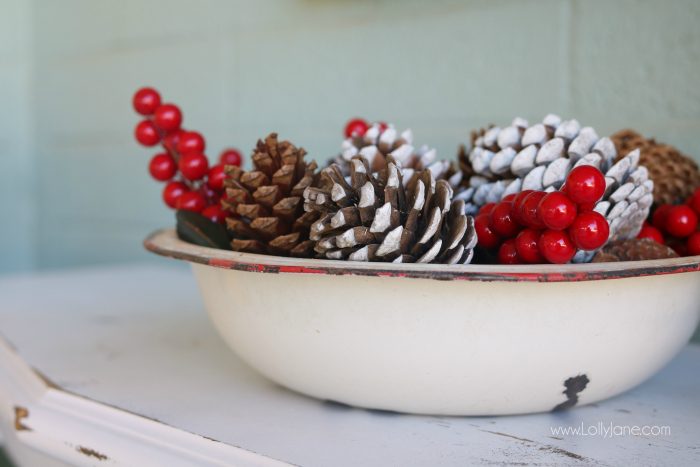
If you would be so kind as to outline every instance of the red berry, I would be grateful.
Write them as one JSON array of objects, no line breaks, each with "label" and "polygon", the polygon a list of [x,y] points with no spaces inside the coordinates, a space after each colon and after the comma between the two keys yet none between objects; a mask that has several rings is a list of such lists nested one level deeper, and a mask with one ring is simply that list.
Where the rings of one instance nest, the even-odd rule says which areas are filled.
[{"label": "red berry", "polygon": [[137,113],[147,116],[152,115],[160,104],[161,100],[159,93],[154,89],[149,87],[145,87],[138,90],[134,95],[132,101],[133,107]]},{"label": "red berry", "polygon": [[514,239],[507,239],[500,247],[498,253],[498,260],[500,264],[520,264],[521,262],[516,248],[516,244]]},{"label": "red berry", "polygon": [[220,155],[219,160],[221,164],[226,165],[231,165],[240,167],[242,163],[242,157],[241,153],[237,150],[232,148],[228,148],[223,151]]},{"label": "red berry", "polygon": [[637,236],[638,239],[649,238],[661,244],[665,244],[664,238],[662,232],[654,226],[649,225],[645,223]]},{"label": "red berry", "polygon": [[213,189],[206,183],[201,185],[197,191],[203,196],[205,200],[207,205],[216,204],[220,201],[222,193],[219,191]]},{"label": "red berry", "polygon": [[539,250],[538,244],[541,233],[536,230],[527,228],[521,231],[515,239],[515,245],[519,258],[526,263],[530,263],[535,264],[544,262],[544,259]]},{"label": "red berry", "polygon": [[173,181],[166,184],[163,190],[162,197],[165,204],[174,209],[177,205],[177,201],[181,195],[189,191],[189,189],[184,183],[177,181]]},{"label": "red berry", "polygon": [[154,179],[161,181],[166,181],[171,179],[177,172],[177,166],[171,155],[166,153],[161,153],[154,155],[149,164],[149,172]]},{"label": "red berry", "polygon": [[178,210],[185,210],[197,212],[201,212],[205,208],[206,204],[205,198],[201,193],[190,191],[184,193],[177,199],[176,206]]},{"label": "red berry", "polygon": [[537,213],[540,219],[546,227],[552,230],[563,230],[570,226],[576,217],[577,213],[577,208],[573,201],[562,192],[555,191],[544,196],[540,202]]},{"label": "red berry", "polygon": [[539,241],[539,248],[541,253],[548,262],[556,264],[562,264],[567,263],[575,256],[576,248],[566,232],[562,230],[546,230],[541,235]]},{"label": "red berry", "polygon": [[565,184],[565,191],[571,200],[577,204],[588,204],[597,202],[604,194],[606,187],[605,178],[601,171],[595,167],[588,165],[583,165],[573,169],[567,177]]},{"label": "red berry", "polygon": [[692,234],[696,230],[698,223],[698,216],[688,205],[678,205],[672,207],[668,212],[665,219],[665,230],[672,236],[680,238],[684,238]]},{"label": "red berry", "polygon": [[201,179],[203,177],[208,173],[209,168],[207,159],[205,155],[200,153],[188,153],[181,156],[179,162],[179,170],[185,178],[192,181]]},{"label": "red berry", "polygon": [[666,221],[666,217],[669,211],[674,205],[668,204],[663,204],[655,209],[652,218],[652,225],[658,229],[664,232]]},{"label": "red berry", "polygon": [[222,190],[224,181],[226,177],[223,164],[217,164],[209,169],[207,181],[208,186],[215,190]]},{"label": "red berry", "polygon": [[194,152],[197,153],[203,153],[205,149],[205,141],[201,134],[195,131],[185,131],[179,135],[179,140],[177,144],[177,151],[182,155]]},{"label": "red berry", "polygon": [[356,118],[347,122],[344,131],[345,137],[348,138],[355,136],[363,136],[369,127],[368,123],[364,120],[360,118]]},{"label": "red berry", "polygon": [[475,230],[477,234],[478,244],[485,248],[490,249],[497,247],[500,243],[500,237],[490,228],[491,215],[487,213],[476,215],[475,222]]},{"label": "red berry", "polygon": [[139,143],[145,146],[153,146],[157,144],[160,140],[160,136],[157,129],[153,123],[149,120],[144,120],[139,122],[135,128],[135,133],[134,131],[135,138]]},{"label": "red berry", "polygon": [[569,229],[569,236],[574,245],[579,249],[586,250],[595,250],[602,247],[608,240],[610,232],[608,223],[604,216],[597,212],[593,211],[589,211],[580,214],[576,217]]},{"label": "red berry", "polygon": [[155,111],[153,119],[156,126],[165,131],[172,131],[176,130],[180,127],[182,120],[182,115],[180,110],[175,104],[161,104]]},{"label": "red berry", "polygon": [[697,215],[700,216],[700,187],[695,190],[688,203],[690,207],[694,210]]},{"label": "red berry", "polygon": [[183,130],[179,129],[173,132],[169,132],[162,138],[162,144],[167,151],[173,153],[177,152],[177,147],[180,137],[184,132]]},{"label": "red berry", "polygon": [[525,190],[520,192],[514,197],[513,202],[512,211],[512,215],[516,222],[522,225],[525,225],[525,221],[521,215],[524,200],[525,200],[529,194],[533,192],[533,190]]},{"label": "red berry", "polygon": [[388,127],[388,124],[385,122],[382,121],[378,122],[379,127],[380,131],[380,132],[384,132]]},{"label": "red berry", "polygon": [[213,222],[221,224],[224,224],[227,215],[226,213],[219,204],[214,204],[208,206],[202,210],[201,214],[209,219]]},{"label": "red berry", "polygon": [[489,214],[492,212],[495,207],[497,203],[488,203],[484,205],[479,209],[478,213],[481,214],[485,214],[483,213]]},{"label": "red berry", "polygon": [[515,237],[520,230],[520,226],[516,223],[511,214],[512,202],[505,201],[497,204],[493,209],[491,213],[491,222],[490,227],[496,234],[502,237],[509,238]]},{"label": "red berry", "polygon": [[581,204],[578,204],[577,209],[578,212],[581,212],[592,211],[595,207],[597,203],[585,203]]},{"label": "red berry", "polygon": [[502,198],[501,202],[513,202],[515,199],[517,195],[517,193],[512,193]]},{"label": "red berry", "polygon": [[538,207],[540,202],[546,195],[546,193],[542,191],[536,191],[529,194],[522,200],[521,211],[518,217],[526,227],[537,229],[541,229],[545,227],[538,215]]},{"label": "red berry", "polygon": [[688,237],[687,242],[687,254],[690,256],[700,255],[700,232],[696,232]]}]

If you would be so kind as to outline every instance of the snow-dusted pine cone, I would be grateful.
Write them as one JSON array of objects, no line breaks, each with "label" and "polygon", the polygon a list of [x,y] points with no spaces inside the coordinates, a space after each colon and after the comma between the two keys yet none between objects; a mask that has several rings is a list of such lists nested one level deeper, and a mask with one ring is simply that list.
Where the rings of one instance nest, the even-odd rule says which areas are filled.
[{"label": "snow-dusted pine cone", "polygon": [[[592,127],[583,127],[575,120],[562,121],[558,116],[549,114],[541,122],[531,126],[521,118],[514,119],[511,125],[505,128],[491,127],[473,134],[474,145],[468,155],[468,161],[474,173],[457,193],[455,199],[465,199],[467,213],[474,213],[486,203],[499,201],[507,195],[525,190],[541,190],[550,192],[561,188],[569,173],[574,167],[584,164],[596,166],[606,177],[607,187],[604,197],[594,208],[609,220],[611,229],[610,240],[625,239],[636,236],[648,214],[653,200],[653,182],[649,179],[647,169],[639,165],[639,151],[634,151],[615,162],[617,153],[612,140],[606,137],[600,138]],[[580,252],[573,260],[577,262],[591,261],[593,252]]]},{"label": "snow-dusted pine cone", "polygon": [[[456,196],[467,203],[467,212],[474,213],[486,203],[499,201],[507,195],[525,190],[536,190],[553,191],[560,188],[569,172],[579,160],[588,155],[596,155],[600,160],[599,168],[604,172],[612,165],[616,155],[615,146],[609,138],[599,138],[593,127],[582,127],[577,120],[562,121],[560,117],[550,114],[545,117],[542,122],[529,126],[527,121],[521,118],[514,119],[511,125],[504,128],[493,126],[472,134],[473,146],[468,154],[468,163],[474,175],[464,178],[463,187]],[[462,160],[460,165],[467,165],[467,161]]]},{"label": "snow-dusted pine cone", "polygon": [[[347,176],[350,172],[352,158],[359,156],[367,161],[372,172],[378,172],[384,170],[387,164],[387,156],[391,155],[400,165],[403,169],[405,179],[410,180],[416,172],[429,167],[436,179],[444,178],[456,174],[450,171],[450,161],[436,159],[437,155],[436,150],[425,145],[416,149],[413,144],[413,132],[409,129],[400,132],[391,124],[385,127],[374,122],[362,136],[353,136],[342,141],[341,154],[332,161],[338,165],[343,175]],[[458,178],[454,178],[450,183],[457,184],[461,181],[461,174],[457,174]]]},{"label": "snow-dusted pine cone", "polygon": [[[639,164],[639,150],[635,150],[619,160],[605,172],[606,190],[604,196],[593,209],[606,217],[610,226],[609,242],[635,238],[649,214],[653,201],[654,182],[649,179],[647,168]],[[595,155],[587,155],[576,163],[576,166],[584,164],[591,165],[601,168],[602,162],[600,158]],[[578,252],[573,262],[587,262],[591,260],[595,252]]]},{"label": "snow-dusted pine cone", "polygon": [[226,218],[227,227],[235,236],[231,244],[234,251],[303,257],[312,257],[314,243],[308,239],[309,228],[318,217],[318,213],[303,211],[303,191],[314,182],[317,166],[315,162],[304,162],[305,150],[296,147],[288,141],[279,142],[276,133],[272,133],[263,141],[259,140],[252,154],[253,171],[245,171],[235,166],[225,166],[227,176],[224,183],[226,190],[226,200],[221,203],[230,215]]},{"label": "snow-dusted pine cone", "polygon": [[[619,160],[604,173],[606,180],[606,191],[601,201],[593,209],[606,217],[610,224],[610,241],[636,237],[649,213],[653,200],[654,182],[649,179],[648,170],[643,165],[639,165],[640,152],[635,150]],[[598,158],[586,156],[579,164],[589,164],[600,168],[601,163]]]},{"label": "snow-dusted pine cone", "polygon": [[671,145],[660,143],[650,138],[646,138],[633,130],[628,129],[619,131],[611,136],[620,154],[625,154],[634,149],[641,150],[640,163],[648,169],[650,178],[654,181],[655,186],[654,195],[655,204],[676,204],[684,202],[700,184],[700,170],[697,163]]},{"label": "snow-dusted pine cone", "polygon": [[464,202],[452,200],[453,190],[446,180],[436,180],[430,170],[421,170],[408,182],[399,164],[389,155],[386,170],[373,172],[365,159],[358,157],[350,160],[350,182],[346,180],[338,166],[334,164],[322,170],[320,188],[310,187],[304,191],[305,211],[319,213],[321,217],[311,227],[310,238],[316,242],[315,250],[319,257],[360,261],[372,261],[465,264],[470,262],[477,239],[473,218],[464,214]]}]

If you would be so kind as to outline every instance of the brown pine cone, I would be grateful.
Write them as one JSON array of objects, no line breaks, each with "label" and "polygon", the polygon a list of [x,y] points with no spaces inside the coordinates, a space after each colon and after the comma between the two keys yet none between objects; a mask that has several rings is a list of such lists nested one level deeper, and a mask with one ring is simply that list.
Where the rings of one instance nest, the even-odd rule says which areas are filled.
[{"label": "brown pine cone", "polygon": [[276,133],[272,133],[263,141],[259,140],[252,156],[253,171],[245,171],[235,166],[226,166],[225,171],[227,176],[224,183],[226,190],[226,200],[221,203],[229,214],[226,220],[227,227],[235,236],[231,244],[233,251],[301,257],[308,257],[312,255],[314,242],[310,241],[308,237],[310,225],[320,216],[315,212],[304,212],[302,195],[304,191],[315,179],[317,166],[315,162],[304,162],[305,150],[296,147],[288,141],[279,142]]},{"label": "brown pine cone", "polygon": [[630,261],[648,260],[672,258],[678,257],[677,253],[669,247],[647,238],[640,239],[629,239],[610,243],[597,253],[591,262],[607,262]]},{"label": "brown pine cone", "polygon": [[446,180],[436,180],[430,170],[419,171],[406,185],[400,165],[391,157],[387,156],[387,169],[373,174],[368,162],[360,156],[351,160],[349,183],[343,176],[339,167],[335,164],[323,170],[320,188],[309,187],[304,191],[305,211],[320,213],[321,217],[311,227],[310,238],[316,241],[315,250],[320,257],[358,261],[370,261],[462,264],[470,262],[477,239],[473,218],[464,214],[464,201],[452,201],[453,190]]},{"label": "brown pine cone", "polygon": [[649,139],[630,129],[619,131],[611,136],[619,154],[626,154],[630,151],[639,148],[641,152],[640,164],[646,166],[649,172],[650,179],[654,180],[654,200],[656,204],[675,204],[684,202],[700,184],[700,171],[697,164],[690,158],[671,145],[656,142],[654,139]]}]

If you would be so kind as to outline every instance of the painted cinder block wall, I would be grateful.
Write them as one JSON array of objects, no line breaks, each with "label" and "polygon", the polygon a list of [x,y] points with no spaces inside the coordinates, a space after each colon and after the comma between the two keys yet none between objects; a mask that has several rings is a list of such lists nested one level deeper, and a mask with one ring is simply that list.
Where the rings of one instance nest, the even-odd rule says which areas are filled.
[{"label": "painted cinder block wall", "polygon": [[338,0],[221,1],[127,0],[106,3],[87,0],[0,0],[0,182],[0,272],[102,263],[151,260],[141,247],[141,240],[150,230],[172,224],[172,216],[160,202],[160,187],[146,176],[146,164],[153,151],[136,146],[131,135],[137,119],[130,107],[131,92],[143,84],[153,85],[185,109],[185,126],[203,131],[213,152],[232,144],[248,153],[256,139],[273,130],[307,148],[311,155],[322,161],[338,152],[344,120],[353,115],[386,120],[414,130],[417,142],[431,143],[443,156],[454,157],[458,144],[467,140],[470,129],[489,123],[508,123],[516,114],[534,120],[549,112],[576,118],[605,134],[629,125],[676,145],[689,154],[700,156],[700,1],[531,1],[360,1]]},{"label": "painted cinder block wall", "polygon": [[31,7],[28,3],[17,0],[0,0],[0,274],[6,272],[27,271],[36,265],[36,244],[33,233],[35,224],[34,213],[38,200],[34,184],[37,179],[31,174],[34,167],[31,94],[33,81]]}]

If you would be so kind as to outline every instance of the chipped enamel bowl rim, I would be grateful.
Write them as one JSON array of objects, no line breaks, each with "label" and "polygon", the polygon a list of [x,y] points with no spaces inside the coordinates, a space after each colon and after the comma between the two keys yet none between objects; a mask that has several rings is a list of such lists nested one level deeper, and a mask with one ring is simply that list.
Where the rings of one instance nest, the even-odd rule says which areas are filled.
[{"label": "chipped enamel bowl rim", "polygon": [[381,276],[445,280],[563,282],[614,279],[700,271],[700,256],[640,261],[559,265],[548,264],[538,265],[489,265],[399,264],[376,262],[358,262],[294,258],[237,252],[199,246],[180,240],[173,229],[164,229],[152,233],[144,242],[145,249],[159,255],[220,268],[265,273],[290,273]]},{"label": "chipped enamel bowl rim", "polygon": [[241,359],[270,380],[307,395],[367,408],[436,415],[493,415],[541,412],[595,402],[623,392],[653,375],[685,345],[700,320],[700,257],[633,262],[572,265],[509,266],[358,263],[255,255],[201,247],[179,240],[173,229],[154,233],[144,243],[151,252],[190,262],[207,312],[218,333]]}]

